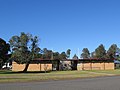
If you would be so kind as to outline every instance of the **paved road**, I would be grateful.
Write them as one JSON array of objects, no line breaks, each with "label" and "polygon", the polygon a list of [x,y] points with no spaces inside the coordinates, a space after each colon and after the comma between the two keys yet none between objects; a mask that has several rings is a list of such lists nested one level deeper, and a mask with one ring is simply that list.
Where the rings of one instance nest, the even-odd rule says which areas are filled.
[{"label": "paved road", "polygon": [[120,90],[120,76],[113,76],[111,77],[104,77],[84,79],[70,80],[53,81],[37,82],[21,83],[12,83],[0,84],[0,90]]}]

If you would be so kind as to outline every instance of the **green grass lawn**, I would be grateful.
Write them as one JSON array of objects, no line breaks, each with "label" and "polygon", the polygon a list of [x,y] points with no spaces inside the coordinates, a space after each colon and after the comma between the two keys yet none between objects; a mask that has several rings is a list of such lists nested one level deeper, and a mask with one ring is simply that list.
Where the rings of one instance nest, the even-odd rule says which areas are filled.
[{"label": "green grass lawn", "polygon": [[116,70],[105,70],[97,71],[99,70],[85,71],[56,71],[45,73],[32,72],[26,73],[15,72],[9,71],[0,71],[0,83],[7,82],[22,82],[35,81],[39,81],[50,80],[54,80],[69,79],[83,78],[90,77],[104,76],[115,75],[120,75],[120,69]]}]

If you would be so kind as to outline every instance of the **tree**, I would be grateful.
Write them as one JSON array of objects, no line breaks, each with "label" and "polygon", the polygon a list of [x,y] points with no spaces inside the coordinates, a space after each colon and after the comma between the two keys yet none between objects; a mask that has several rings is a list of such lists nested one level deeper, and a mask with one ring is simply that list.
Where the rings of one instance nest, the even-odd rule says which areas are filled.
[{"label": "tree", "polygon": [[37,53],[38,54],[40,50],[40,48],[38,46],[38,37],[37,36],[33,37],[33,36],[29,34],[25,34],[23,31],[20,36],[14,36],[10,39],[9,43],[10,41],[10,45],[12,49],[12,59],[16,62],[20,64],[25,64],[25,68],[24,68],[23,72],[26,72],[29,66],[30,62],[30,61],[34,59]]},{"label": "tree", "polygon": [[108,50],[107,53],[107,57],[111,59],[115,58],[115,57],[117,50],[117,45],[116,44],[112,44]]},{"label": "tree", "polygon": [[90,53],[88,49],[89,48],[83,48],[81,56],[81,58],[85,59],[86,58],[90,58]]},{"label": "tree", "polygon": [[53,59],[55,60],[59,60],[60,59],[60,55],[59,52],[54,52],[53,55]]},{"label": "tree", "polygon": [[66,53],[64,52],[63,51],[60,55],[60,59],[66,59],[67,57]]},{"label": "tree", "polygon": [[8,57],[9,59],[8,51],[10,51],[10,46],[7,42],[6,44],[6,40],[5,42],[1,37],[0,40],[0,68],[2,68],[2,66],[3,66],[6,61],[7,63]]},{"label": "tree", "polygon": [[78,59],[78,56],[75,54],[73,57],[73,59]]},{"label": "tree", "polygon": [[69,48],[66,53],[67,54],[67,58],[70,58],[70,54],[71,50]]},{"label": "tree", "polygon": [[95,57],[98,58],[106,58],[106,51],[104,46],[103,45],[102,43],[100,46],[99,44],[99,47],[95,49]]},{"label": "tree", "polygon": [[39,53],[35,55],[35,58],[42,58],[42,54],[40,53]]},{"label": "tree", "polygon": [[45,48],[44,47],[43,52],[42,58],[45,59],[51,59],[53,54],[52,50],[47,50],[49,49]]}]

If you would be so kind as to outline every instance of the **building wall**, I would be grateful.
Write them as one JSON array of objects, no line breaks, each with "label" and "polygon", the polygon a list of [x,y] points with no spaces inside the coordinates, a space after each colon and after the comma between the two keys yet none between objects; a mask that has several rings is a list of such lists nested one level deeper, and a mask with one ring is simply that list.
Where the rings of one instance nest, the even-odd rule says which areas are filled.
[{"label": "building wall", "polygon": [[[29,64],[28,71],[48,71],[52,70],[52,64]],[[13,62],[12,65],[12,71],[23,71],[25,67],[25,64],[18,64],[15,62]]]},{"label": "building wall", "polygon": [[16,62],[12,62],[12,71],[23,71],[25,67],[25,64],[17,64]]},{"label": "building wall", "polygon": [[114,70],[115,66],[114,68],[114,63],[110,63],[104,62],[106,63],[102,62],[104,63],[81,63],[77,65],[77,70]]},{"label": "building wall", "polygon": [[[112,63],[110,62],[111,63],[105,62],[106,63],[103,62],[101,63],[78,63],[77,66],[77,70],[114,70],[115,68],[113,61]],[[28,71],[51,71],[52,69],[52,64],[42,64],[38,63],[40,64],[29,64]],[[15,62],[13,62],[12,65],[12,71],[23,71],[25,67],[25,64],[18,64]]]},{"label": "building wall", "polygon": [[105,63],[105,67],[107,70],[111,69],[115,69],[115,67],[114,63]]}]

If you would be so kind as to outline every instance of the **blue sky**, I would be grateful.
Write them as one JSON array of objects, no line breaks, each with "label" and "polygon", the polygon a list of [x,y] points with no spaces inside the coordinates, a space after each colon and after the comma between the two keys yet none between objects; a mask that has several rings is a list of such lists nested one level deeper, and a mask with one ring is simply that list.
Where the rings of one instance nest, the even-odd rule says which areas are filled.
[{"label": "blue sky", "polygon": [[120,0],[0,0],[0,38],[2,38],[7,41],[14,35],[20,35],[21,32],[29,33],[38,36],[40,41],[39,44],[40,47],[43,48],[45,47],[49,49],[53,49],[54,51],[58,51],[60,52],[65,51],[70,48],[72,51],[72,55],[78,52],[78,47],[80,51],[81,54],[82,49],[86,47],[90,50],[90,52],[94,51],[100,44],[103,44],[107,50],[110,46],[110,45],[114,43],[120,46]]}]

